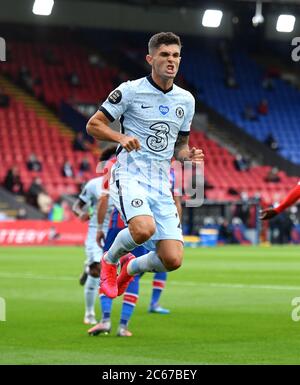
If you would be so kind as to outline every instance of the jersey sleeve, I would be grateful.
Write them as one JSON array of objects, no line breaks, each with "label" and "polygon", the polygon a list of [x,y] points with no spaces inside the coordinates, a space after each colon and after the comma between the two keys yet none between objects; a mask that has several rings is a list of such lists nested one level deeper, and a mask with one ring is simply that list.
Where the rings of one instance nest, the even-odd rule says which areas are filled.
[{"label": "jersey sleeve", "polygon": [[279,206],[276,207],[275,210],[277,213],[281,213],[283,211],[287,208],[291,206],[295,203],[300,199],[300,182],[298,182],[298,183],[288,194],[285,199],[281,202]]},{"label": "jersey sleeve", "polygon": [[90,182],[88,182],[84,187],[81,192],[79,196],[79,199],[88,204],[90,204],[92,197],[92,187]]},{"label": "jersey sleeve", "polygon": [[191,125],[195,111],[195,101],[194,97],[190,94],[190,98],[189,98],[184,116],[184,119],[179,132],[180,135],[189,135],[190,131]]},{"label": "jersey sleeve", "polygon": [[99,111],[103,112],[106,117],[112,122],[120,117],[127,109],[132,100],[131,81],[126,81],[128,82],[123,83],[117,88],[113,91],[110,94],[103,104],[99,107]]}]

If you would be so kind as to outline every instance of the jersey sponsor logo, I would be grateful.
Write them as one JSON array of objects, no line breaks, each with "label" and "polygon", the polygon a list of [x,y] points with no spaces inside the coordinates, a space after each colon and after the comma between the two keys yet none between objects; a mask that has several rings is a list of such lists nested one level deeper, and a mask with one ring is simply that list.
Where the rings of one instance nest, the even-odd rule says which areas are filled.
[{"label": "jersey sponsor logo", "polygon": [[143,200],[139,199],[133,199],[131,203],[132,206],[136,208],[141,207],[143,204]]},{"label": "jersey sponsor logo", "polygon": [[122,94],[120,90],[116,90],[114,91],[109,95],[108,100],[110,103],[114,104],[118,104],[122,99]]},{"label": "jersey sponsor logo", "polygon": [[183,118],[184,115],[184,111],[182,107],[177,107],[176,110],[176,116],[179,118]]},{"label": "jersey sponsor logo", "polygon": [[146,106],[142,104],[141,107],[143,109],[153,108],[153,106],[147,106],[146,104]]},{"label": "jersey sponsor logo", "polygon": [[169,107],[167,106],[160,105],[159,107],[159,111],[160,111],[162,115],[166,115],[169,111]]},{"label": "jersey sponsor logo", "polygon": [[150,128],[150,130],[154,131],[154,135],[150,135],[147,139],[146,142],[148,147],[152,150],[156,152],[158,152],[162,151],[166,149],[168,145],[168,134],[170,130],[170,128],[168,124],[164,122],[160,122],[153,124]]}]

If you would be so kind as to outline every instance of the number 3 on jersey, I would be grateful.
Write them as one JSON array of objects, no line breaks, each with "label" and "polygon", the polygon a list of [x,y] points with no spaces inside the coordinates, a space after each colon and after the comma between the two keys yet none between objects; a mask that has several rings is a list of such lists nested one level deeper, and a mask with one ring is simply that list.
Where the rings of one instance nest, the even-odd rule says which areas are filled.
[{"label": "number 3 on jersey", "polygon": [[170,128],[168,124],[164,122],[160,122],[153,124],[150,128],[150,130],[154,131],[155,134],[148,137],[146,141],[148,147],[152,150],[158,152],[162,151],[166,149],[168,145],[168,134],[170,130]]}]

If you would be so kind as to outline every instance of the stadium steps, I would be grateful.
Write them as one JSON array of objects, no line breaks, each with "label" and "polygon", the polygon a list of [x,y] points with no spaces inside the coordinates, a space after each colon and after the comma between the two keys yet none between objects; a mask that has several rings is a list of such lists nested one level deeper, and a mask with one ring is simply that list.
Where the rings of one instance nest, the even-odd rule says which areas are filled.
[{"label": "stadium steps", "polygon": [[2,87],[10,94],[18,100],[22,101],[26,106],[32,109],[40,116],[47,120],[49,124],[54,125],[58,128],[63,135],[67,137],[73,138],[75,135],[74,131],[66,125],[61,122],[56,116],[53,112],[52,112],[34,97],[30,95],[15,85],[4,77],[0,76],[0,86]]},{"label": "stadium steps", "polygon": [[24,197],[17,196],[11,193],[5,189],[0,186],[0,211],[6,214],[7,216],[15,218],[20,208],[24,208],[27,213],[27,217],[30,219],[44,219],[44,215],[40,211],[34,207],[25,203]]},{"label": "stadium steps", "polygon": [[218,129],[218,127],[210,121],[207,124],[207,126],[203,127],[202,121],[201,114],[195,113],[193,121],[193,129],[196,129],[197,131],[201,131],[210,139],[217,143],[222,147],[228,150],[231,154],[235,155],[236,153],[240,153],[244,155],[249,155],[244,148],[240,147],[239,144],[232,140],[230,136],[226,133],[224,133]]}]

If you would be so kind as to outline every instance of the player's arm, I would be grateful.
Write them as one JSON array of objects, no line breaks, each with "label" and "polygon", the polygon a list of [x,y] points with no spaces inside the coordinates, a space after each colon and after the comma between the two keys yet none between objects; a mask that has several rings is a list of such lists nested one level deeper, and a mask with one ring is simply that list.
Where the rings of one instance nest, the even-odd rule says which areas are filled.
[{"label": "player's arm", "polygon": [[103,140],[118,143],[128,152],[135,150],[139,150],[141,147],[138,139],[115,131],[109,127],[109,123],[113,122],[117,118],[123,115],[131,103],[133,97],[132,90],[128,84],[123,83],[117,89],[113,91],[99,109],[89,120],[86,127],[88,134],[92,136],[97,140]]},{"label": "player's arm", "polygon": [[300,199],[300,181],[297,186],[296,186],[289,192],[287,196],[280,204],[280,205],[273,209],[274,208],[269,208],[262,211],[260,218],[263,220],[271,219],[272,218],[283,211],[287,208],[293,205],[296,201]]},{"label": "player's arm", "polygon": [[79,198],[77,198],[72,207],[72,210],[76,216],[78,216],[81,221],[85,221],[89,220],[90,217],[88,212],[83,208],[86,207],[86,202]]},{"label": "player's arm", "polygon": [[96,239],[97,243],[100,247],[103,247],[103,244],[105,240],[105,235],[103,231],[103,225],[106,213],[107,213],[108,206],[109,194],[107,193],[103,193],[105,194],[102,194],[100,198],[99,197],[97,212],[97,222],[98,222]]},{"label": "player's arm", "polygon": [[175,142],[174,155],[175,159],[180,161],[183,162],[185,161],[200,162],[204,160],[204,155],[202,150],[200,149],[196,149],[194,146],[191,150],[188,145],[189,141],[189,136],[186,132],[182,133],[179,132],[179,134],[176,143]]},{"label": "player's arm", "polygon": [[113,130],[109,127],[110,120],[106,117],[102,111],[97,111],[89,120],[86,127],[87,131],[88,134],[92,136],[96,139],[98,140],[102,140],[119,143],[124,135]]},{"label": "player's arm", "polygon": [[106,163],[103,169],[104,174],[102,184],[102,193],[98,200],[97,211],[97,228],[96,243],[102,248],[105,241],[105,235],[103,229],[103,225],[106,214],[107,213],[109,196],[109,183],[111,175],[111,171],[115,161],[114,159],[109,159]]}]

